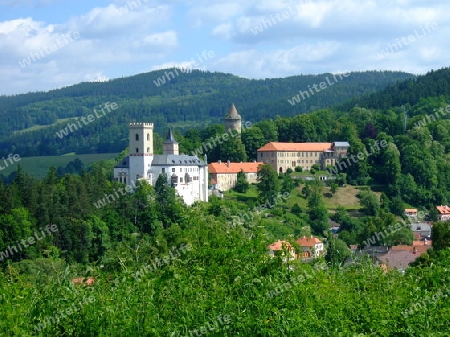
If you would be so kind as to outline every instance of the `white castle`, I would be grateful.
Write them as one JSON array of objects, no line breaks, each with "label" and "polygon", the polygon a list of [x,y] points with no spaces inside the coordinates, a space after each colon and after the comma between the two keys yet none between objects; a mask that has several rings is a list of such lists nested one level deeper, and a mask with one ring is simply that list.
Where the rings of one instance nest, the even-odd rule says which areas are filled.
[{"label": "white castle", "polygon": [[191,156],[183,154],[179,154],[178,144],[170,128],[163,146],[163,155],[155,155],[153,152],[153,123],[129,123],[129,155],[116,165],[114,169],[114,178],[120,182],[129,185],[134,185],[134,181],[144,180],[153,186],[161,173],[166,173],[168,179],[168,183],[172,185],[187,205],[191,205],[196,201],[208,201],[208,168],[206,160],[202,161],[196,156]]}]

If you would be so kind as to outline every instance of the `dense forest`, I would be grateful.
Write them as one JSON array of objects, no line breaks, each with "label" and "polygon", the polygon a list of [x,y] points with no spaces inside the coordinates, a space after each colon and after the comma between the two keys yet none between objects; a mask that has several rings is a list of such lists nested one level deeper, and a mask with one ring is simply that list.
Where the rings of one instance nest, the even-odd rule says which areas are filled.
[{"label": "dense forest", "polygon": [[[250,336],[301,335],[305,333],[312,335],[351,336],[355,335],[444,336],[448,329],[450,302],[446,301],[450,276],[447,268],[450,261],[450,232],[445,222],[435,234],[434,249],[403,274],[395,271],[386,272],[365,259],[343,264],[350,252],[341,241],[324,232],[321,236],[327,244],[327,255],[311,264],[293,261],[287,266],[282,257],[268,258],[266,247],[291,226],[297,235],[319,234],[328,216],[323,208],[321,185],[313,182],[309,186],[307,209],[289,208],[284,201],[274,202],[272,208],[245,218],[242,214],[252,212],[261,201],[244,202],[212,197],[209,203],[197,203],[190,207],[185,206],[164,179],[159,179],[155,186],[140,185],[134,194],[126,194],[116,201],[98,208],[93,205],[106,194],[113,194],[120,186],[110,180],[111,161],[93,165],[88,171],[58,177],[57,170],[52,169],[44,180],[36,182],[19,169],[11,185],[0,185],[2,266],[0,292],[1,313],[0,330],[3,335],[38,336],[118,336],[129,335],[190,336],[205,326],[215,336]],[[396,218],[384,209],[362,209],[362,218],[357,222],[367,231],[392,223]],[[302,187],[288,184],[285,175],[272,193],[283,190],[295,196]],[[341,209],[335,219],[347,227],[349,215]],[[90,285],[75,284],[72,279],[94,280]],[[233,221],[236,216],[244,220],[241,224]],[[28,240],[39,234],[34,245]],[[356,230],[348,229],[348,234],[359,234]]]},{"label": "dense forest", "polygon": [[[450,94],[441,91],[419,90],[427,83],[434,85],[433,79],[442,78],[449,84],[447,68],[393,86],[388,92],[382,90],[355,103],[290,116],[262,117],[241,135],[206,151],[209,160],[254,160],[257,148],[267,142],[348,141],[351,145],[349,155],[359,159],[335,173],[336,179],[327,182],[294,180],[297,171],[279,175],[265,164],[258,173],[260,184],[250,185],[240,178],[236,191],[226,192],[224,198],[211,197],[209,202],[186,206],[162,175],[154,186],[140,184],[134,193],[126,193],[103,205],[97,202],[106,196],[117,194],[124,187],[111,179],[114,164],[127,154],[124,150],[115,161],[103,161],[86,168],[77,160],[62,168],[51,168],[44,180],[33,179],[17,164],[16,172],[0,180],[0,313],[0,332],[5,335],[36,336],[132,336],[137,335],[160,336],[280,336],[305,335],[322,336],[448,336],[449,296],[450,228],[447,222],[433,222],[433,247],[404,272],[382,270],[369,258],[353,259],[348,245],[363,245],[367,239],[405,219],[404,208],[412,206],[425,212],[430,221],[437,221],[435,206],[450,201]],[[326,255],[310,263],[284,260],[282,255],[269,258],[267,246],[280,238],[291,242],[303,235],[315,235],[325,243]],[[213,124],[203,128],[176,129],[181,152],[195,152],[206,141],[224,132],[222,124]],[[358,208],[326,207],[326,199],[350,186],[358,190]],[[413,232],[406,226],[379,241],[379,245],[411,244]],[[371,97],[407,97],[406,91],[413,93],[410,100],[395,100],[387,106],[362,104]],[[330,219],[341,225],[336,236],[330,229]],[[155,137],[155,149],[161,151],[161,138]],[[360,160],[358,154],[369,149],[371,154]],[[6,98],[3,104],[15,105]]]},{"label": "dense forest", "polygon": [[[127,145],[127,126],[130,121],[146,121],[155,123],[155,130],[160,134],[165,134],[168,125],[173,126],[183,132],[193,126],[201,128],[212,122],[220,122],[227,112],[231,103],[235,102],[245,119],[253,123],[263,119],[278,116],[292,116],[344,102],[352,97],[370,93],[406,79],[415,79],[413,75],[400,72],[378,71],[355,72],[330,86],[326,89],[293,106],[287,102],[301,91],[308,90],[308,85],[325,81],[328,76],[333,81],[332,74],[310,75],[295,76],[281,79],[251,80],[228,74],[206,72],[195,70],[191,73],[179,75],[159,87],[153,82],[175,69],[155,71],[126,78],[112,80],[105,83],[84,83],[54,91],[0,97],[0,116],[3,121],[3,126],[0,130],[0,157],[12,152],[18,153],[23,157],[39,155],[60,155],[72,152],[79,154],[92,153],[118,153]],[[61,139],[56,133],[67,126],[69,119],[73,124],[75,118],[86,117],[95,110],[99,111],[108,102],[118,104],[118,109],[109,112],[92,122]]]}]

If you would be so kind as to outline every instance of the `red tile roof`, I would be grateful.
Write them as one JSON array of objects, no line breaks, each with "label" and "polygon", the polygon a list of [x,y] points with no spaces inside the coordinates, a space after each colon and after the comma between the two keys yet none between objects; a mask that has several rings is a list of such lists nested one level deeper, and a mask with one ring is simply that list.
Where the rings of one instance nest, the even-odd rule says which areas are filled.
[{"label": "red tile roof", "polygon": [[440,205],[442,206],[436,206],[437,209],[440,214],[450,214],[450,207],[445,205]]},{"label": "red tile roof", "polygon": [[304,237],[297,239],[296,242],[302,247],[311,247],[316,246],[314,245],[322,242],[322,241],[314,237],[305,237],[304,235]]},{"label": "red tile roof", "polygon": [[270,142],[257,150],[257,152],[276,151],[306,152],[304,151],[312,152],[321,152],[331,150],[332,143],[290,143]]},{"label": "red tile roof", "polygon": [[208,166],[208,172],[211,173],[238,173],[242,170],[246,173],[256,173],[258,169],[259,166],[265,164],[261,162],[239,163],[229,163],[229,164],[222,162],[220,163],[216,162],[214,163],[210,163]]},{"label": "red tile roof", "polygon": [[88,278],[76,278],[71,281],[75,284],[77,284],[92,285],[94,284],[96,280],[94,278],[90,277]]},{"label": "red tile roof", "polygon": [[269,249],[275,251],[284,249],[283,248],[283,246],[287,248],[288,249],[293,249],[293,246],[287,241],[280,241],[280,240],[276,242],[269,246]]},{"label": "red tile roof", "polygon": [[413,212],[417,213],[417,209],[405,209],[405,212],[408,213],[415,213]]}]

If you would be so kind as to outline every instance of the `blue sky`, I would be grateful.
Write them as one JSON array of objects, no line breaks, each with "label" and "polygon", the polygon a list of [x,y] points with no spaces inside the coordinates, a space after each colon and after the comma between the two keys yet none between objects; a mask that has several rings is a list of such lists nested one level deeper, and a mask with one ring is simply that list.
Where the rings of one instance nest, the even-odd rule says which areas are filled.
[{"label": "blue sky", "polygon": [[214,53],[214,57],[204,57],[200,69],[225,72],[248,78],[288,77],[293,75],[364,70],[399,70],[420,74],[430,70],[449,66],[450,47],[447,38],[450,34],[450,21],[448,15],[450,4],[447,0],[428,1],[424,0],[237,0],[114,0],[110,1],[28,0],[0,0],[0,95],[48,90],[87,81],[101,81],[173,66],[193,67],[192,58],[196,59],[205,51]]}]

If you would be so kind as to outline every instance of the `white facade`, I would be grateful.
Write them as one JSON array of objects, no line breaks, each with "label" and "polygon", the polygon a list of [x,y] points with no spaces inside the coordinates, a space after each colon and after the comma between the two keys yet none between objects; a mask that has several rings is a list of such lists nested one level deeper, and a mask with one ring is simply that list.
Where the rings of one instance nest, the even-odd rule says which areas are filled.
[{"label": "white facade", "polygon": [[178,145],[170,129],[164,144],[164,155],[153,155],[153,123],[130,123],[129,128],[129,147],[130,155],[117,164],[114,170],[114,178],[118,181],[128,185],[134,185],[135,181],[140,180],[145,180],[153,186],[161,173],[167,173],[168,183],[172,185],[187,205],[191,205],[196,201],[208,201],[208,170],[207,165],[196,156],[182,155],[178,155]]}]

